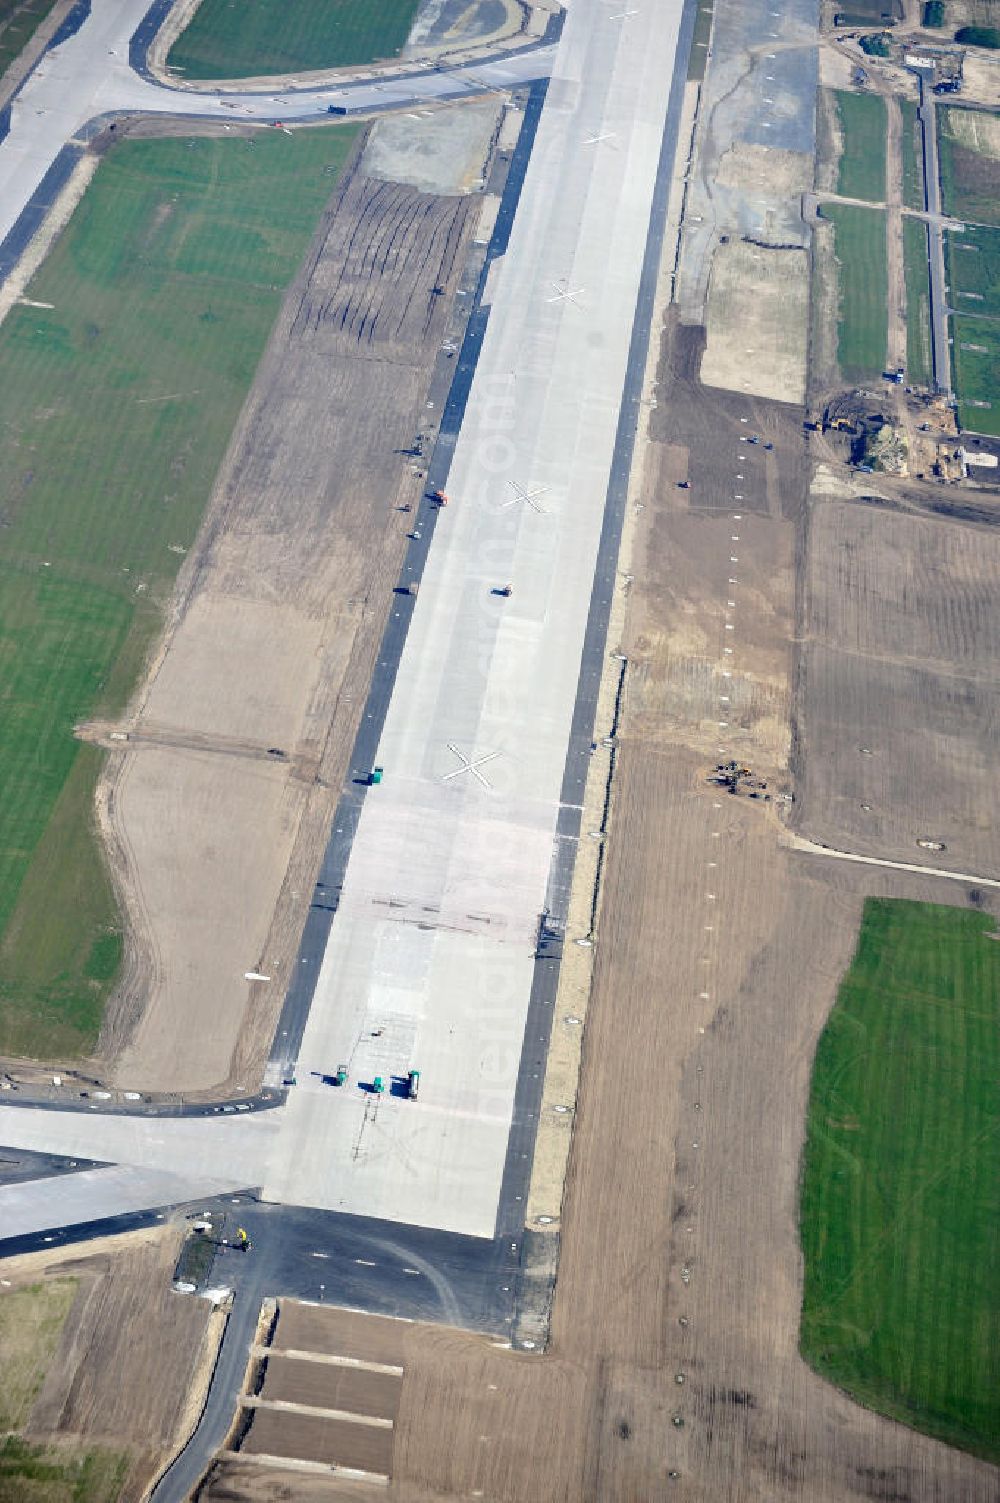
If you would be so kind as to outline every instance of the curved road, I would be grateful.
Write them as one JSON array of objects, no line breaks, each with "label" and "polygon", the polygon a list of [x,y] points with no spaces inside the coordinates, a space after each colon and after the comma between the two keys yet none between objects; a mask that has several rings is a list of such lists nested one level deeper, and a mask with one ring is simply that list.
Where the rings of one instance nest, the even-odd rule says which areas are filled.
[{"label": "curved road", "polygon": [[326,115],[331,104],[347,113],[377,112],[521,86],[549,75],[555,55],[554,45],[532,45],[448,70],[431,63],[397,74],[346,82],[342,75],[327,85],[288,89],[279,94],[232,90],[198,94],[161,85],[137,72],[144,51],[134,40],[149,35],[150,0],[93,0],[90,12],[73,34],[42,56],[12,102],[9,128],[0,140],[0,280],[10,269],[41,216],[30,212],[34,200],[50,201],[58,179],[65,179],[89,132],[116,115],[144,113],[240,121],[302,122]]}]

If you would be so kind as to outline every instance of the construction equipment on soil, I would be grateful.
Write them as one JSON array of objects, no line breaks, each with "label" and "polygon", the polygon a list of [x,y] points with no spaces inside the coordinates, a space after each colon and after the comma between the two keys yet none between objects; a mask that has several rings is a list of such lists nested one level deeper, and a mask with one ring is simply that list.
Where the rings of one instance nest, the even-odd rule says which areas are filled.
[{"label": "construction equipment on soil", "polygon": [[735,760],[730,760],[716,765],[714,772],[708,776],[707,781],[715,786],[724,787],[732,796],[744,791],[750,798],[769,801],[770,795],[766,792],[767,784],[765,780],[755,775],[748,766]]}]

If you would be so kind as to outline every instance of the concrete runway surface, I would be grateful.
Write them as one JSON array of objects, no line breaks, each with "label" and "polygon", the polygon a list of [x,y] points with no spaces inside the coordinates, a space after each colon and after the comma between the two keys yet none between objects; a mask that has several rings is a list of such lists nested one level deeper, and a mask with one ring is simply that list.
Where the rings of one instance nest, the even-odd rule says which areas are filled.
[{"label": "concrete runway surface", "polygon": [[[684,0],[633,9],[597,0],[576,0],[566,22],[506,255],[492,267],[490,317],[448,481],[451,503],[439,519],[377,754],[386,780],[366,798],[302,1043],[295,1086],[285,1106],[262,1113],[176,1120],[0,1108],[0,1141],[45,1152],[110,1161],[115,1166],[89,1172],[89,1219],[213,1194],[258,1184],[270,1200],[491,1238],[494,1234],[538,932],[566,788],[561,788],[680,24]],[[0,1225],[8,1237],[70,1222],[41,1182],[0,1192]],[[420,1100],[415,1103],[389,1089],[411,1067],[422,1072]],[[350,1067],[346,1087],[327,1083],[340,1064]],[[173,1174],[190,1192],[162,1197]],[[378,1074],[386,1094],[368,1090]],[[511,583],[510,599],[492,592]]]}]

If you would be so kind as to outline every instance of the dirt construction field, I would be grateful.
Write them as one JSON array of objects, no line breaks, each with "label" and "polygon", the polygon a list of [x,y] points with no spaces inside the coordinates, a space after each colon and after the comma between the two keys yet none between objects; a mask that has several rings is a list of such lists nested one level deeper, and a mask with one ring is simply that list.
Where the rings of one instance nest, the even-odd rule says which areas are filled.
[{"label": "dirt construction field", "polygon": [[[885,893],[959,903],[967,900],[960,884],[838,864],[784,850],[774,806],[708,786],[705,772],[722,752],[745,759],[778,791],[786,783],[796,599],[794,561],[806,538],[792,501],[805,495],[801,427],[793,410],[756,403],[747,412],[776,445],[759,462],[754,511],[697,509],[697,494],[675,484],[711,420],[714,495],[743,472],[740,416],[689,379],[690,363],[668,333],[660,375],[660,412],[671,398],[670,445],[656,445],[648,463],[630,569],[635,573],[624,643],[629,663],[583,1067],[562,1219],[562,1250],[547,1353],[540,1357],[504,1351],[463,1333],[408,1327],[399,1361],[404,1368],[388,1496],[414,1503],[471,1496],[511,1503],[634,1503],[676,1498],[706,1503],[984,1503],[997,1497],[997,1470],[861,1409],[813,1374],[797,1354],[801,1282],[797,1189],[813,1051],[855,945],[864,894]],[[206,1497],[265,1500],[282,1494],[257,1489],[250,1464],[225,1463]],[[303,1311],[297,1344],[330,1320],[335,1312]],[[328,1497],[350,1496],[332,1479]]]},{"label": "dirt construction field", "polygon": [[[408,187],[367,178],[355,169],[340,186],[298,282],[288,296],[218,480],[202,535],[184,567],[169,629],[130,719],[114,733],[130,737],[125,751],[106,725],[89,733],[112,751],[99,803],[133,937],[126,981],[106,1023],[102,1046],[115,1060],[115,1079],[127,1088],[198,1091],[227,1080],[241,1084],[259,1073],[287,980],[304,908],[325,841],[406,542],[408,522],[400,507],[419,498],[421,484],[407,451],[436,418],[426,407],[432,365],[447,331],[452,292],[462,269],[475,200],[422,194]],[[244,981],[246,971],[264,972],[272,983]],[[253,1010],[249,1029],[240,1035],[248,1002]]]},{"label": "dirt construction field", "polygon": [[[805,629],[800,650],[796,705],[799,771],[795,829],[819,843],[904,861],[918,861],[991,877],[1000,870],[995,769],[995,747],[1000,700],[997,664],[1000,630],[995,598],[1000,571],[1000,539],[993,528],[946,519],[924,519],[863,504],[827,501],[815,506],[811,521],[805,596]],[[944,850],[920,850],[921,839],[944,843]]]}]

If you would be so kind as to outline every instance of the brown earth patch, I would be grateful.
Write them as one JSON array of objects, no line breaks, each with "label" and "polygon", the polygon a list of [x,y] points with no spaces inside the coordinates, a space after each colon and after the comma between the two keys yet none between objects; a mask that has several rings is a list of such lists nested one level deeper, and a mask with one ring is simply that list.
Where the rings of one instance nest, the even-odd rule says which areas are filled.
[{"label": "brown earth patch", "polygon": [[273,1355],[267,1359],[265,1375],[261,1396],[266,1399],[378,1417],[393,1420],[398,1408],[401,1379],[398,1375]]},{"label": "brown earth patch", "polygon": [[[995,607],[1000,576],[1000,539],[987,528],[835,501],[815,505],[810,526],[804,629],[796,690],[798,798],[795,828],[817,842],[887,858],[928,863],[989,876],[1000,871],[994,767],[995,729],[1000,711],[1000,621]],[[945,850],[924,856],[916,844],[921,838],[944,842]]]},{"label": "brown earth patch", "polygon": [[342,1466],[381,1475],[388,1474],[392,1465],[393,1435],[392,1429],[269,1409],[256,1409],[242,1447],[251,1454],[287,1457]]},{"label": "brown earth patch", "polygon": [[402,1366],[409,1323],[342,1310],[317,1312],[316,1308],[282,1299],[272,1345],[276,1351],[308,1351],[326,1355],[346,1357],[383,1365]]}]

